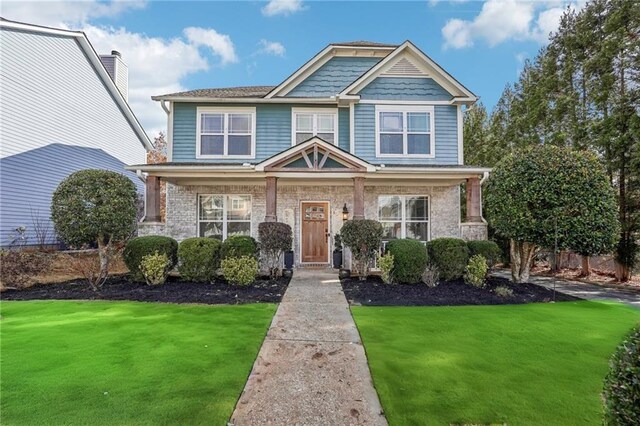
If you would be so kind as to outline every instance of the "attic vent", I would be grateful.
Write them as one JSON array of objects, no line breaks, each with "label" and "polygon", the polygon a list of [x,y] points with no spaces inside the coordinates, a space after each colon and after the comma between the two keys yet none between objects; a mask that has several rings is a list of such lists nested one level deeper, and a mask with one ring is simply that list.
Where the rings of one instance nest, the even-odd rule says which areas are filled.
[{"label": "attic vent", "polygon": [[426,73],[421,70],[413,63],[407,58],[403,57],[390,67],[384,74],[391,75],[426,75]]}]

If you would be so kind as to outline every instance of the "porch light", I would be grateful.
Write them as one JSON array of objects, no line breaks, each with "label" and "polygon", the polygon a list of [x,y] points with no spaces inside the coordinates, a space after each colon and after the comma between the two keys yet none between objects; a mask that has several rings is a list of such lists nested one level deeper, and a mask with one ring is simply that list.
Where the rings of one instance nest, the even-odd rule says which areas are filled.
[{"label": "porch light", "polygon": [[349,212],[346,203],[345,203],[342,210],[342,219],[343,221],[347,221],[348,220],[348,216]]}]

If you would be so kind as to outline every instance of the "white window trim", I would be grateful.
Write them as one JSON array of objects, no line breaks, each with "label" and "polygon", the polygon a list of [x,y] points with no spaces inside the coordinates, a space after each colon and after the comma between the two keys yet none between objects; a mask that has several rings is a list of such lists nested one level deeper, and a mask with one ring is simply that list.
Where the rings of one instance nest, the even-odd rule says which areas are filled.
[{"label": "white window trim", "polygon": [[251,208],[251,218],[248,220],[232,220],[232,222],[238,222],[249,223],[249,236],[253,235],[253,199],[251,194],[222,194],[202,193],[197,195],[197,236],[200,237],[200,232],[201,224],[204,223],[220,222],[220,220],[213,220],[203,219],[200,217],[201,197],[206,196],[219,197],[223,197],[223,216],[222,220],[223,232],[222,237],[224,242],[228,237],[228,218],[227,205],[229,197],[239,196],[249,197]]},{"label": "white window trim", "polygon": [[[435,108],[431,105],[385,105],[377,104],[375,107],[375,141],[376,157],[385,158],[435,158]],[[430,132],[427,133],[430,135],[430,154],[406,154],[408,140],[407,133],[407,119],[404,120],[403,135],[403,154],[382,154],[380,151],[380,121],[379,117],[381,112],[402,112],[406,118],[406,113],[419,112],[425,112],[429,113],[430,121]]]},{"label": "white window trim", "polygon": [[[427,241],[431,241],[431,196],[424,194],[406,194],[402,195],[398,194],[379,194],[377,201],[378,208],[377,209],[377,217],[379,222],[401,222],[401,233],[400,238],[406,238],[406,229],[407,223],[416,222],[425,222],[413,220],[407,221],[406,216],[406,199],[413,197],[427,197]],[[399,197],[401,201],[401,217],[398,221],[383,219],[380,218],[380,197]],[[385,243],[390,241],[392,240],[385,240]],[[421,241],[420,239],[415,241]]]},{"label": "white window trim", "polygon": [[[256,146],[256,107],[198,107],[196,115],[196,159],[251,159],[255,158]],[[201,115],[207,113],[213,113],[224,114],[224,141],[226,151],[228,148],[228,118],[229,114],[251,114],[251,150],[249,155],[207,155],[201,154]]]},{"label": "white window trim", "polygon": [[[300,113],[309,114],[314,114],[313,125],[313,136],[317,135],[316,129],[317,125],[317,114],[332,114],[334,117],[334,140],[333,145],[338,146],[339,144],[339,133],[338,110],[337,108],[311,108],[299,107],[297,108],[292,108],[291,121],[291,146],[296,146],[296,141],[297,125],[296,114]],[[321,133],[327,133],[326,131]]]}]

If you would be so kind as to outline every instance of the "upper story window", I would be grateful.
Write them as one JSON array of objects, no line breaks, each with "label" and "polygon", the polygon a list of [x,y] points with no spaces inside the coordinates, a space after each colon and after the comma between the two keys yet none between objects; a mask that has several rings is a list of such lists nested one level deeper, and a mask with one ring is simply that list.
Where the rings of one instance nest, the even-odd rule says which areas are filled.
[{"label": "upper story window", "polygon": [[223,108],[206,107],[197,109],[197,141],[196,158],[253,158],[255,154],[255,108]]},{"label": "upper story window", "polygon": [[307,140],[314,136],[317,136],[325,141],[333,144],[337,144],[337,131],[338,123],[336,109],[313,110],[302,108],[294,108],[292,111],[292,145],[298,144]]},{"label": "upper story window", "polygon": [[434,118],[434,106],[419,106],[401,105],[397,106],[385,105],[377,105],[375,129],[376,135],[376,157],[404,157],[431,158],[435,157]]}]

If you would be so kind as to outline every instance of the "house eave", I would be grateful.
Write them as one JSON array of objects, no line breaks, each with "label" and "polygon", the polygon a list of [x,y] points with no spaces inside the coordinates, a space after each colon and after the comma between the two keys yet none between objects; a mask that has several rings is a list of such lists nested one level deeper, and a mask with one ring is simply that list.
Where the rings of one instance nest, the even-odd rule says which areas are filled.
[{"label": "house eave", "polygon": [[296,98],[292,97],[286,98],[282,97],[274,98],[261,98],[257,97],[235,98],[194,97],[162,96],[152,96],[151,99],[155,101],[168,101],[186,103],[210,103],[253,104],[278,103],[291,104],[321,104],[336,105],[339,101],[336,97],[318,98]]}]

